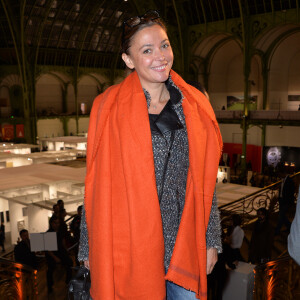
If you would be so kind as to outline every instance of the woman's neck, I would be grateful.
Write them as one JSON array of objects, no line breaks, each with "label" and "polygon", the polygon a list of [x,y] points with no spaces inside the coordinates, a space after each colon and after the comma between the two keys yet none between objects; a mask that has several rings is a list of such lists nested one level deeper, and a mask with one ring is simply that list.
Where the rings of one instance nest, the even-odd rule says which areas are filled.
[{"label": "woman's neck", "polygon": [[158,83],[160,84],[147,85],[143,85],[143,88],[150,94],[151,100],[151,104],[154,105],[159,105],[160,103],[164,103],[168,101],[170,97],[169,93],[166,87],[165,83]]}]

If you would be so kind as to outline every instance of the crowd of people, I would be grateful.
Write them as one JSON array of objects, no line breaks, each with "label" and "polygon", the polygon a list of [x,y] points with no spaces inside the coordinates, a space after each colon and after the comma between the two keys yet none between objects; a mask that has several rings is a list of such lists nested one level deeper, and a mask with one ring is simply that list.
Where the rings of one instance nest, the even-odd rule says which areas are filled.
[{"label": "crowd of people", "polygon": [[[48,294],[52,294],[54,282],[53,274],[56,267],[60,264],[65,270],[66,275],[65,279],[65,283],[68,284],[72,276],[72,269],[73,265],[80,265],[77,258],[78,252],[78,243],[80,236],[80,227],[82,206],[77,207],[77,214],[73,216],[72,220],[68,228],[65,218],[67,214],[65,209],[63,200],[59,199],[56,204],[53,205],[53,213],[49,220],[49,228],[46,232],[52,232],[56,233],[57,247],[56,251],[46,251],[44,252],[47,264],[47,280]],[[20,236],[14,249],[14,253],[15,261],[22,264],[32,267],[34,269],[38,269],[39,265],[36,253],[31,251],[29,233],[27,229],[22,229],[19,234]],[[70,250],[73,250],[72,255],[70,255]]]},{"label": "crowd of people", "polygon": [[[287,206],[291,205],[294,201],[294,190],[295,186],[293,181],[288,175],[283,178],[282,184],[279,190],[279,207],[284,212],[279,213],[277,226],[271,226],[267,208],[259,208],[257,211],[257,220],[253,225],[248,247],[248,257],[244,257],[241,253],[241,248],[245,240],[245,233],[242,227],[242,220],[240,215],[234,214],[230,218],[226,233],[223,232],[222,244],[223,252],[218,254],[218,261],[211,275],[208,276],[208,283],[209,291],[213,291],[215,299],[221,299],[222,291],[226,278],[228,269],[235,269],[239,261],[248,262],[252,264],[258,264],[266,262],[272,258],[271,254],[274,236],[279,233],[282,226],[286,226],[285,231],[289,232],[291,224],[287,217],[283,215],[287,210]],[[55,232],[57,237],[57,251],[45,251],[45,255],[47,263],[47,276],[48,294],[52,293],[54,284],[53,275],[54,271],[58,264],[62,266],[65,270],[66,275],[65,280],[66,284],[70,281],[72,273],[71,268],[74,264],[79,265],[78,257],[78,246],[80,238],[80,232],[81,218],[83,206],[82,205],[77,208],[77,213],[73,218],[68,228],[65,220],[66,214],[63,200],[59,200],[53,206],[53,213],[49,221],[49,228],[47,232]],[[14,249],[15,261],[26,265],[36,269],[38,268],[38,260],[34,252],[31,252],[29,234],[27,229],[20,230],[20,239]],[[68,249],[72,246],[74,255],[71,259]],[[1,232],[5,232],[4,225],[1,224]],[[297,236],[294,232],[293,237]],[[292,236],[288,239],[292,240]]]}]

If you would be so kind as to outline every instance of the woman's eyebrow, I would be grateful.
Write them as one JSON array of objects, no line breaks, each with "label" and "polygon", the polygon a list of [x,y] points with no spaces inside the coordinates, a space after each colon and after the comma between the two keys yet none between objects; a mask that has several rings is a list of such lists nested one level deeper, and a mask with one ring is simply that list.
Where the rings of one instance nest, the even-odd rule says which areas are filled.
[{"label": "woman's eyebrow", "polygon": [[[145,47],[151,47],[154,45],[152,44],[146,44],[142,45],[139,49],[140,50]],[[161,41],[161,44],[166,43],[164,42],[169,41],[169,39],[163,39],[165,40]]]},{"label": "woman's eyebrow", "polygon": [[140,50],[145,47],[150,47],[154,45],[152,44],[146,44],[142,45],[139,49]]}]

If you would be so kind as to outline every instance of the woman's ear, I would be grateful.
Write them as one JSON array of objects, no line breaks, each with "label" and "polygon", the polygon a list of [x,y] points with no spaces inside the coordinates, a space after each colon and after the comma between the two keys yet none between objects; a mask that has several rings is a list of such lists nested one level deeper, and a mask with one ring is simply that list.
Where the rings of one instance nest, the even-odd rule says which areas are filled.
[{"label": "woman's ear", "polygon": [[128,68],[133,69],[134,69],[134,65],[130,57],[130,56],[125,53],[122,53],[122,58]]}]

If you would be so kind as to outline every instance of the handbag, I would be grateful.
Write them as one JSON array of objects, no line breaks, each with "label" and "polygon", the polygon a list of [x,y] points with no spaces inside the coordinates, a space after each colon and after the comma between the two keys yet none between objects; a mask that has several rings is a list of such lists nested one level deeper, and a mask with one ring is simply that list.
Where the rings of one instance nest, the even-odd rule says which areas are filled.
[{"label": "handbag", "polygon": [[88,269],[84,266],[79,266],[81,267],[77,267],[73,268],[78,271],[77,272],[75,276],[70,280],[68,287],[68,293],[69,299],[78,300],[87,300],[91,299],[90,296],[90,286],[91,288],[90,274],[89,269]]}]

